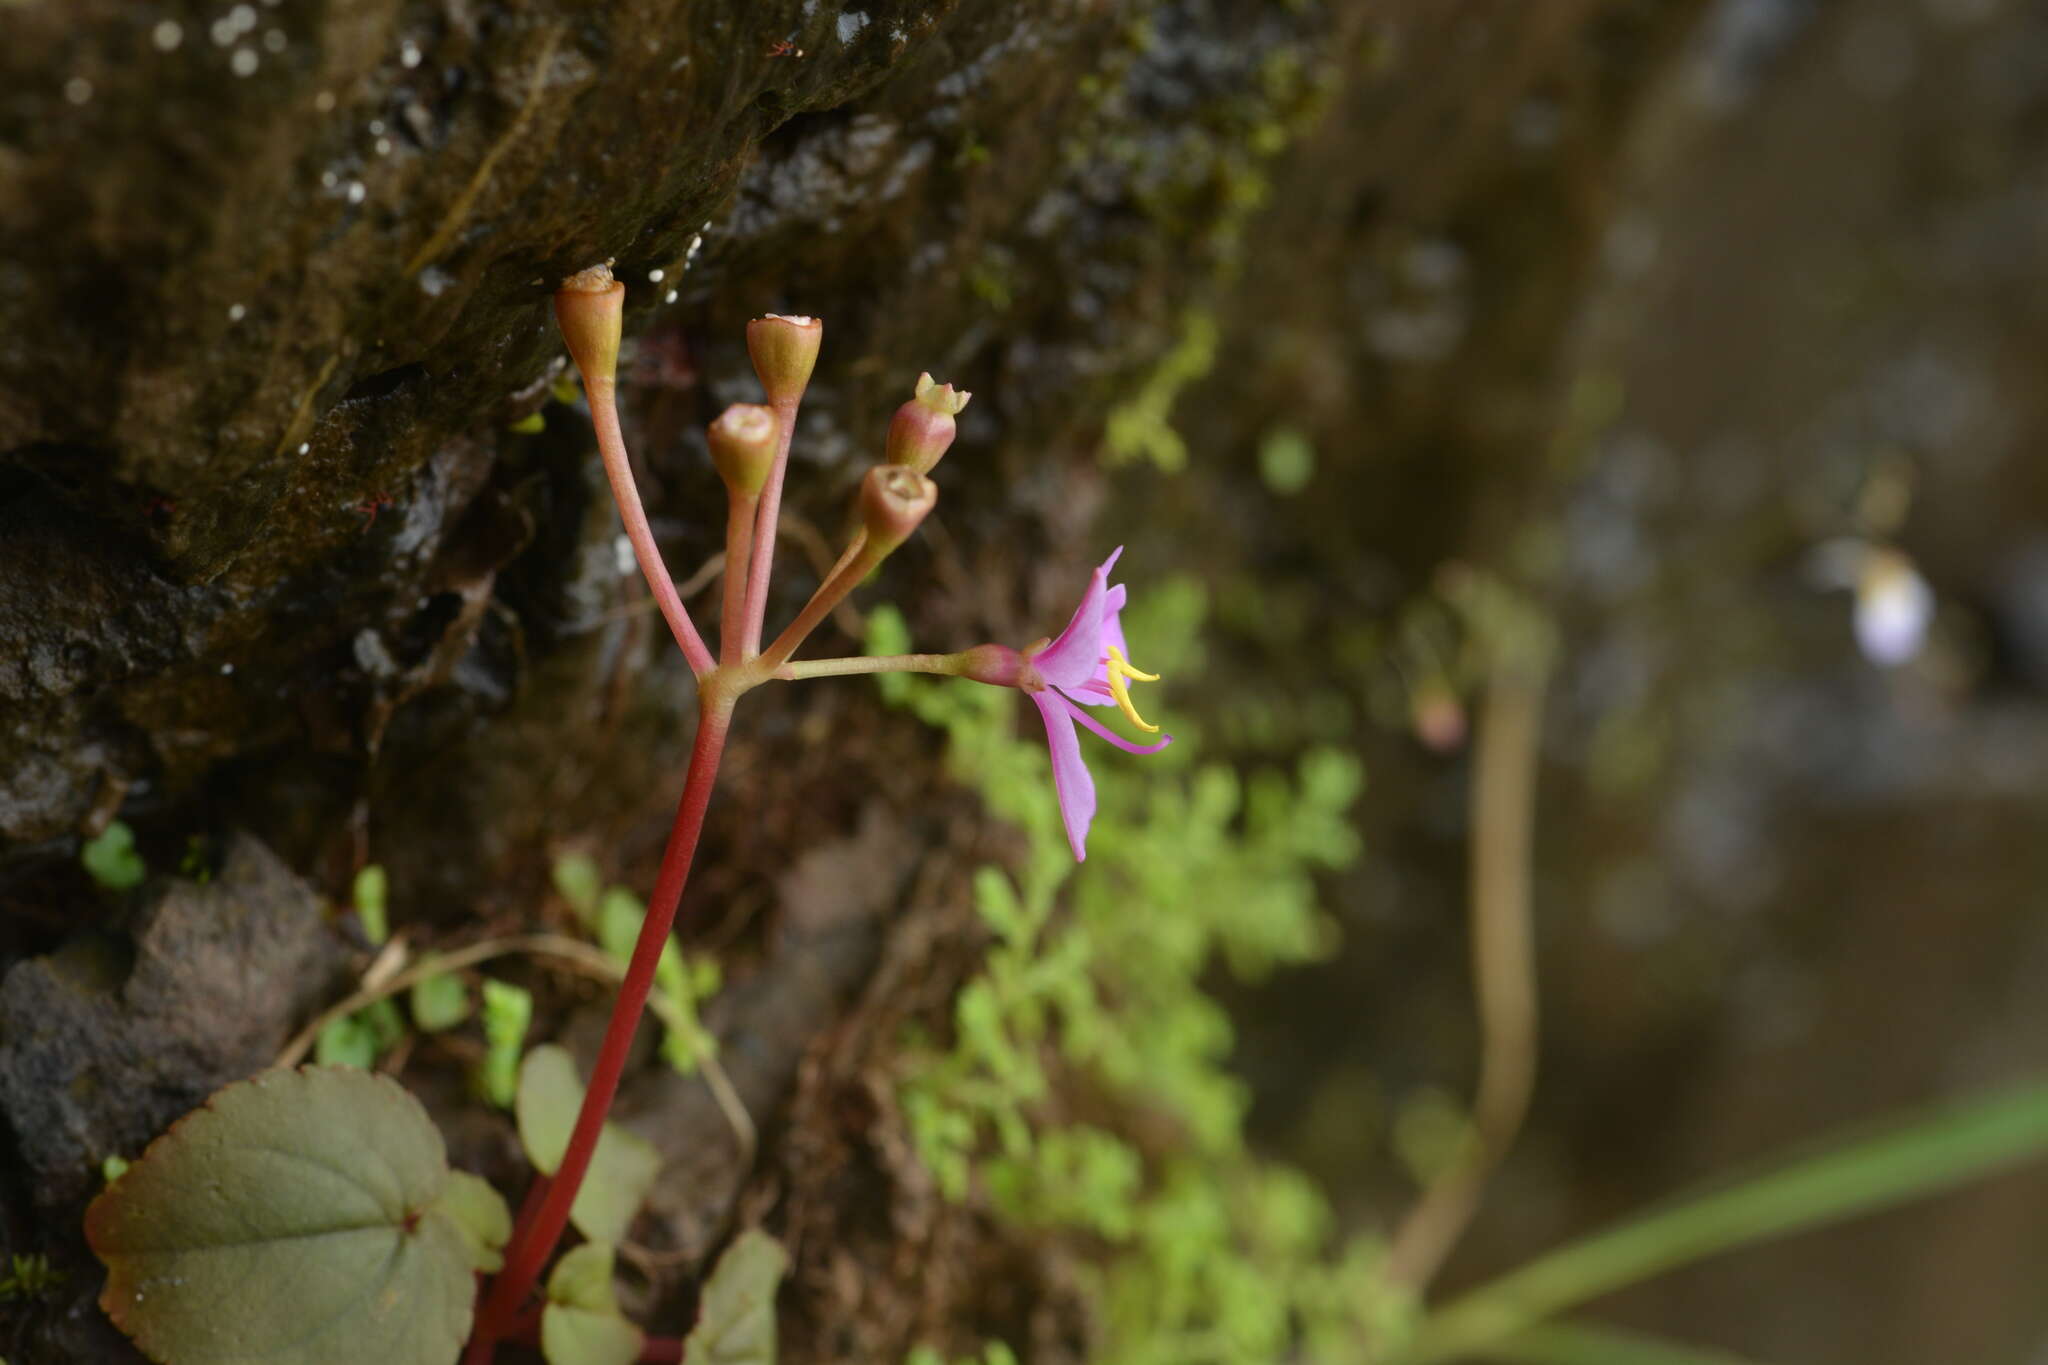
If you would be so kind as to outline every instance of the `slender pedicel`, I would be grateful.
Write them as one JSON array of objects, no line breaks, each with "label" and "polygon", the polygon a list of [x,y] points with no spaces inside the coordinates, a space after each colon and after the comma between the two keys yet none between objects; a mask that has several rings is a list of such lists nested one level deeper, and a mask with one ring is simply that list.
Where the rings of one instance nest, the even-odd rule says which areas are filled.
[{"label": "slender pedicel", "polygon": [[778,449],[761,494],[746,585],[741,659],[750,659],[759,652],[778,523],[782,487],[798,408],[814,367],[822,334],[821,320],[771,314],[748,324],[747,339],[749,354],[778,421]]},{"label": "slender pedicel", "polygon": [[884,464],[871,468],[861,488],[862,536],[820,586],[796,618],[759,657],[764,668],[771,674],[790,658],[817,625],[896,548],[908,538],[936,504],[937,486],[930,480],[904,467]]},{"label": "slender pedicel", "polygon": [[596,266],[566,280],[554,297],[558,324],[583,380],[600,453],[623,524],[645,580],[693,672],[700,678],[714,668],[713,660],[681,600],[655,543],[635,483],[617,415],[615,371],[619,345],[624,286],[612,278],[609,266]]},{"label": "slender pedicel", "polygon": [[720,663],[727,666],[739,661],[745,632],[745,592],[761,491],[775,462],[778,445],[778,424],[773,410],[760,405],[732,405],[708,430],[707,436],[712,458],[728,490],[728,514],[721,614]]}]

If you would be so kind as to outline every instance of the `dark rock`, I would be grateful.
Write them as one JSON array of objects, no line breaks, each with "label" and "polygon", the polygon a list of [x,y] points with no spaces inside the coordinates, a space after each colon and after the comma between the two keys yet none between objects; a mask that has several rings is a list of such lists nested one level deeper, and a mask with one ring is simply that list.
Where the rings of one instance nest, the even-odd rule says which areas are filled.
[{"label": "dark rock", "polygon": [[73,1200],[90,1188],[106,1155],[134,1156],[149,1140],[219,1087],[267,1066],[296,1020],[332,989],[345,949],[324,925],[315,895],[253,837],[234,837],[218,876],[206,883],[174,882],[138,916],[131,942],[100,934],[78,937],[48,956],[18,963],[0,983],[0,1109],[37,1203],[48,1206]]}]

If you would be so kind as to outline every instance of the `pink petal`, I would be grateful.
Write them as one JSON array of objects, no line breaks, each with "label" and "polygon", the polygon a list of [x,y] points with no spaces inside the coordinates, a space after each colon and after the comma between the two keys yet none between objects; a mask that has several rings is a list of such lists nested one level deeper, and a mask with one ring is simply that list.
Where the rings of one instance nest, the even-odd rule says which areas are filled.
[{"label": "pink petal", "polygon": [[1046,681],[1058,687],[1078,687],[1089,680],[1097,670],[1104,656],[1103,621],[1108,593],[1107,575],[1122,552],[1121,546],[1094,572],[1082,600],[1066,627],[1054,642],[1034,657],[1032,663]]},{"label": "pink petal", "polygon": [[1128,661],[1129,650],[1120,621],[1120,612],[1125,604],[1127,593],[1125,584],[1110,586],[1103,600],[1102,614],[1101,655],[1089,683],[1079,688],[1069,690],[1075,699],[1089,705],[1112,706],[1116,704],[1108,685],[1108,674],[1106,664],[1108,650],[1115,646]]},{"label": "pink petal", "polygon": [[1094,784],[1082,757],[1072,721],[1070,705],[1056,693],[1047,690],[1028,694],[1041,713],[1047,734],[1056,794],[1072,851],[1077,861],[1085,861],[1086,838],[1097,805]]},{"label": "pink petal", "polygon": [[[1160,752],[1172,742],[1174,736],[1164,733],[1157,742],[1147,745],[1127,740],[1109,729],[1090,715],[1076,707],[1071,710],[1072,719],[1078,722],[1096,735],[1128,753],[1146,755]],[[1063,697],[1071,706],[1072,700]]]}]

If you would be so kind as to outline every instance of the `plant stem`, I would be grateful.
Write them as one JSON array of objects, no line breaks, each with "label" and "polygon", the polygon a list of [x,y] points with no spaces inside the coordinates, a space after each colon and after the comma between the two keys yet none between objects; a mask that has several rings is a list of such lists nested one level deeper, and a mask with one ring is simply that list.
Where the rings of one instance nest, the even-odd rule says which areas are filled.
[{"label": "plant stem", "polygon": [[862,656],[784,663],[774,670],[771,677],[787,681],[818,677],[897,672],[917,672],[958,676],[966,654],[930,654],[920,653],[889,656]]},{"label": "plant stem", "polygon": [[864,544],[857,551],[843,556],[831,575],[819,586],[800,613],[761,655],[763,667],[771,672],[784,664],[822,620],[880,563],[886,552]]},{"label": "plant stem", "polygon": [[1486,1349],[1486,1358],[1521,1365],[1755,1365],[1754,1361],[1717,1349],[1686,1344],[1604,1326],[1566,1322],[1537,1326]]},{"label": "plant stem", "polygon": [[1717,1191],[1685,1201],[1567,1245],[1471,1292],[1430,1316],[1411,1346],[1396,1356],[1401,1365],[1420,1365],[1478,1355],[1562,1311],[1634,1283],[1725,1251],[1890,1206],[2048,1153],[2048,1081],[2036,1081],[1997,1095],[1972,1099]]},{"label": "plant stem", "polygon": [[644,1365],[663,1365],[670,1362],[679,1362],[683,1359],[684,1341],[678,1338],[647,1337],[637,1360]]},{"label": "plant stem", "polygon": [[1482,1038],[1472,1137],[1401,1222],[1389,1248],[1388,1276],[1418,1293],[1435,1274],[1476,1212],[1487,1178],[1512,1145],[1533,1093],[1537,1060],[1538,1005],[1531,916],[1531,859],[1544,678],[1542,665],[1505,661],[1496,665],[1486,687],[1471,794],[1470,898],[1473,971]]},{"label": "plant stem", "polygon": [[739,661],[745,634],[745,599],[751,553],[758,518],[759,496],[728,489],[728,516],[722,592],[720,637],[720,663],[729,665]]},{"label": "plant stem", "polygon": [[615,380],[585,375],[585,390],[602,461],[639,568],[694,674],[701,678],[714,667],[714,662],[680,598],[656,546],[631,469],[617,413]]},{"label": "plant stem", "polygon": [[773,403],[778,425],[778,449],[766,482],[762,489],[746,583],[743,641],[739,659],[750,659],[759,652],[778,525],[781,496],[800,398],[790,398]]},{"label": "plant stem", "polygon": [[674,918],[701,832],[730,722],[733,700],[730,692],[707,693],[700,702],[699,722],[682,797],[627,973],[623,981],[564,1157],[530,1223],[516,1227],[507,1250],[504,1268],[490,1288],[465,1358],[466,1365],[483,1365],[525,1301],[562,1232],[612,1102]]}]

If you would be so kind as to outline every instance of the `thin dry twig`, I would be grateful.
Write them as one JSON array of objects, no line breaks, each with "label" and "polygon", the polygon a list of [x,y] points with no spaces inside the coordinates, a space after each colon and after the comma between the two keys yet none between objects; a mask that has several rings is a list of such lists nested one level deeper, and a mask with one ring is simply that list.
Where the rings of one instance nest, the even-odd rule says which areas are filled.
[{"label": "thin dry twig", "polygon": [[[325,1027],[369,1005],[395,995],[424,979],[467,968],[498,957],[520,954],[551,959],[589,977],[615,985],[622,979],[625,970],[596,946],[559,934],[532,934],[487,939],[457,950],[426,954],[401,971],[392,969],[406,956],[401,936],[395,936],[367,970],[360,988],[314,1018],[285,1045],[272,1065],[287,1068],[301,1062]],[[714,1054],[706,1054],[700,1061],[704,1082],[739,1143],[742,1162],[750,1162],[758,1145],[758,1131],[738,1093]],[[649,1008],[671,1029],[688,1029],[688,1022],[670,1001],[658,995],[650,997]]]}]

